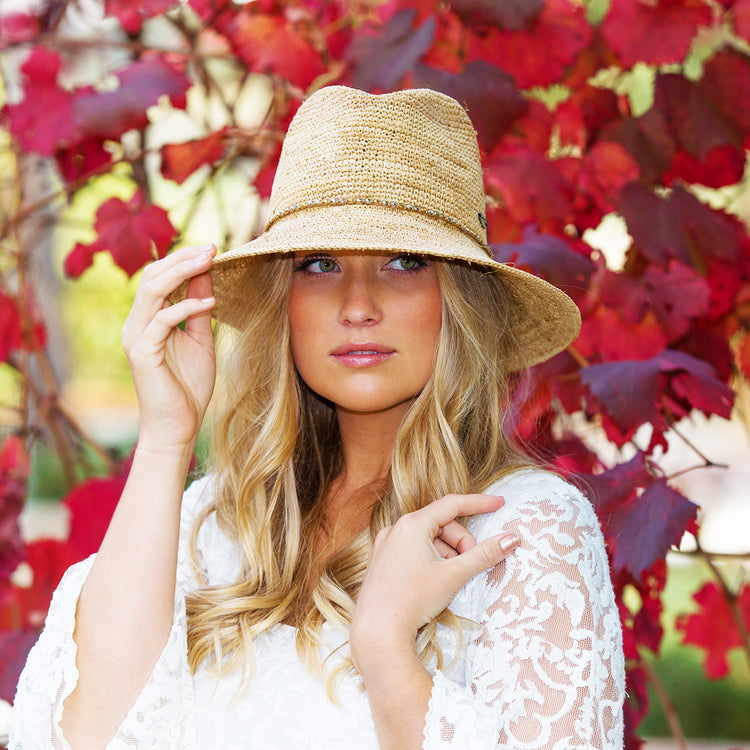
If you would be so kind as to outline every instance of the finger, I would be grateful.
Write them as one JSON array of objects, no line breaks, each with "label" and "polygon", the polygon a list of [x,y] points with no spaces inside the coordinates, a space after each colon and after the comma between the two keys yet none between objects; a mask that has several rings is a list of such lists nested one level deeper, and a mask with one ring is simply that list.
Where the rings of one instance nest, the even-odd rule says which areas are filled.
[{"label": "finger", "polygon": [[194,276],[206,273],[211,264],[215,249],[190,253],[186,259],[183,254],[183,260],[170,266],[159,266],[163,261],[158,261],[146,267],[140,284],[137,290],[134,302],[123,331],[123,338],[126,345],[135,341],[164,304],[170,294],[185,281]]},{"label": "finger", "polygon": [[455,557],[459,554],[455,548],[445,542],[439,537],[433,541],[435,548],[441,558],[447,559]]},{"label": "finger", "polygon": [[465,553],[459,555],[448,562],[464,583],[474,576],[498,564],[517,548],[520,543],[520,538],[514,534],[504,534],[484,540]]},{"label": "finger", "polygon": [[145,332],[152,345],[160,345],[176,326],[190,317],[205,314],[209,314],[215,303],[213,296],[205,299],[189,298],[181,301],[168,307],[164,307],[152,320]]},{"label": "finger", "polygon": [[[189,335],[198,337],[203,336],[212,336],[211,321],[211,314],[214,304],[210,307],[198,313],[188,317],[186,323],[185,330]],[[188,284],[187,293],[187,299],[199,299],[204,300],[213,299],[213,285],[210,273],[206,272],[192,278]]]},{"label": "finger", "polygon": [[418,512],[426,514],[442,528],[450,522],[461,516],[479,514],[498,510],[504,503],[503,497],[479,494],[467,494],[465,495],[447,495],[435,501]]},{"label": "finger", "polygon": [[452,521],[441,528],[438,538],[460,553],[464,553],[473,547],[476,543],[474,538],[470,532],[456,521]]}]

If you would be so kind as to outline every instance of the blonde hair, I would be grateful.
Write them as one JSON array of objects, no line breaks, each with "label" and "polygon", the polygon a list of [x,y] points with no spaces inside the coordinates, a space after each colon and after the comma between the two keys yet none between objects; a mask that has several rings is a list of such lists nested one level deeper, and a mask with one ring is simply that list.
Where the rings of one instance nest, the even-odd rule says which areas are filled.
[{"label": "blonde hair", "polygon": [[[335,408],[310,391],[296,373],[290,350],[286,304],[292,269],[288,257],[256,260],[247,270],[245,319],[239,333],[229,341],[223,400],[213,433],[212,453],[217,479],[217,497],[197,521],[191,541],[194,559],[199,524],[214,512],[219,527],[238,542],[244,554],[242,574],[234,584],[200,588],[187,599],[189,665],[194,672],[205,659],[214,664],[219,674],[237,667],[250,669],[253,638],[276,624],[293,621],[297,628],[297,649],[310,670],[322,674],[319,652],[321,626],[325,620],[346,634],[366,568],[373,539],[382,527],[446,494],[480,492],[505,471],[529,462],[506,432],[509,375],[503,363],[511,358],[516,345],[507,315],[509,295],[498,275],[457,262],[434,260],[443,302],[442,322],[432,376],[407,413],[394,442],[389,479],[379,491],[367,528],[324,562],[318,581],[309,577],[316,554],[316,535],[322,520],[321,500],[343,465]],[[424,664],[436,656],[440,668],[443,656],[437,643],[437,623],[459,628],[458,619],[447,609],[420,631],[416,649]]]}]

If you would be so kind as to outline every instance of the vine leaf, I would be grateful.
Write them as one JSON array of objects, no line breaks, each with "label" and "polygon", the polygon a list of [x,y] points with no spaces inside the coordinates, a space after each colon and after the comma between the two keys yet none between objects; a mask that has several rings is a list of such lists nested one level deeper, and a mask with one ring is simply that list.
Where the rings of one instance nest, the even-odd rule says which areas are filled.
[{"label": "vine leaf", "polygon": [[105,0],[105,14],[117,17],[126,33],[133,35],[138,33],[145,21],[166,11],[177,4],[176,0],[140,0],[136,4],[130,0]]},{"label": "vine leaf", "polygon": [[432,88],[455,98],[467,108],[477,132],[480,145],[485,151],[491,151],[512,123],[527,111],[527,102],[517,89],[512,77],[498,67],[483,61],[474,61],[469,63],[461,73],[455,74],[423,65],[416,66],[414,73],[414,85],[421,87]]},{"label": "vine leaf", "polygon": [[466,26],[482,29],[492,26],[518,31],[526,28],[538,17],[544,6],[544,0],[452,0],[451,7]]},{"label": "vine leaf", "polygon": [[[705,651],[703,666],[706,676],[712,679],[718,679],[727,675],[729,671],[727,655],[731,649],[742,646],[742,639],[730,606],[718,582],[710,581],[692,596],[699,608],[697,612],[681,615],[676,622],[676,629],[682,632],[682,643],[695,645]],[[738,595],[737,603],[746,627],[750,629],[750,585],[745,584]]]},{"label": "vine leaf", "polygon": [[352,82],[355,86],[367,91],[388,91],[396,87],[432,44],[436,26],[434,18],[426,18],[422,24],[415,28],[416,10],[406,9],[396,13],[381,28],[368,23],[354,36],[344,56],[353,64]]},{"label": "vine leaf", "polygon": [[613,565],[616,570],[628,570],[634,577],[640,577],[664,557],[672,545],[678,544],[682,536],[696,517],[698,507],[674,488],[670,487],[664,479],[655,479],[641,493],[621,504],[610,515],[607,522],[618,531],[607,539],[613,551]]},{"label": "vine leaf", "polygon": [[728,419],[735,395],[731,388],[717,378],[715,371],[708,363],[683,352],[667,349],[648,360],[629,360],[591,365],[581,371],[581,381],[595,398],[587,407],[591,411],[597,406],[604,410],[604,425],[609,439],[621,446],[629,440],[640,425],[650,423],[653,427],[652,445],[660,441],[668,426],[665,416],[665,406],[669,409],[670,417],[679,418],[686,416],[694,407],[708,414],[716,414]]},{"label": "vine leaf", "polygon": [[467,60],[482,59],[510,73],[520,89],[549,85],[558,82],[592,40],[593,30],[586,20],[583,6],[570,0],[546,0],[541,12],[529,28],[517,31],[493,28],[481,35],[468,32],[469,42],[466,50]]},{"label": "vine leaf", "polygon": [[224,156],[226,127],[203,138],[179,143],[166,144],[162,149],[162,160],[161,171],[164,177],[181,184],[201,166],[213,164],[218,161]]},{"label": "vine leaf", "polygon": [[18,521],[26,494],[26,482],[29,472],[29,460],[22,442],[16,435],[8,435],[0,448],[0,589],[24,558],[24,550]]},{"label": "vine leaf", "polygon": [[630,68],[638,62],[657,65],[679,62],[684,59],[700,26],[710,26],[712,19],[710,7],[702,0],[672,0],[668,2],[643,2],[639,0],[618,0],[610,5],[609,10],[601,25],[601,32],[605,40],[618,56],[624,67]]},{"label": "vine leaf", "polygon": [[145,264],[156,257],[164,257],[177,233],[163,208],[146,202],[143,194],[139,189],[127,203],[118,198],[112,198],[104,202],[97,211],[95,226],[98,236],[91,244],[78,243],[65,259],[64,267],[66,275],[76,279],[92,264],[95,253],[108,250],[117,264],[131,276]]},{"label": "vine leaf", "polygon": [[282,14],[254,13],[245,5],[235,14],[226,13],[217,20],[216,28],[226,35],[235,52],[251,71],[261,73],[272,73],[286,79],[291,83],[303,89],[307,88],[315,78],[324,72],[325,68],[319,55],[306,38],[295,30]]},{"label": "vine leaf", "polygon": [[94,478],[85,481],[70,491],[63,501],[70,512],[70,531],[67,542],[68,549],[75,560],[82,560],[98,550],[125,485],[126,474],[121,470],[113,476],[105,478]]}]

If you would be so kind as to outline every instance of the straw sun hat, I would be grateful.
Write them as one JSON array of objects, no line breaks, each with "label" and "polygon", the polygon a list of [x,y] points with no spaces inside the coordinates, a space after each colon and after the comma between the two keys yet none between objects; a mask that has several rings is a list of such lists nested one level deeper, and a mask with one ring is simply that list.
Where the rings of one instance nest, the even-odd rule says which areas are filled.
[{"label": "straw sun hat", "polygon": [[541,362],[566,347],[578,334],[581,316],[575,304],[561,290],[530,274],[494,260],[487,239],[482,171],[475,131],[464,109],[454,99],[432,90],[419,89],[376,95],[336,85],[316,91],[298,110],[286,135],[270,198],[269,217],[263,235],[216,257],[211,270],[216,300],[214,315],[218,320],[232,324],[241,308],[249,258],[281,253],[354,250],[408,253],[464,261],[500,275],[514,303],[509,317],[520,352],[508,369],[518,369]]}]

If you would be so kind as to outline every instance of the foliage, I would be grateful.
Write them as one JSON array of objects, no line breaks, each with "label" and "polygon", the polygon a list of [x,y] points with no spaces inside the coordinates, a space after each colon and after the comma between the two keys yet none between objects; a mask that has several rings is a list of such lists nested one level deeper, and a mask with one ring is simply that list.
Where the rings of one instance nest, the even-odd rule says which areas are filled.
[{"label": "foliage", "polygon": [[[538,451],[587,490],[598,512],[610,551],[628,658],[627,746],[638,747],[637,726],[648,708],[649,655],[659,652],[666,553],[688,532],[715,575],[695,596],[699,610],[678,620],[685,641],[705,649],[708,676],[724,674],[728,648],[750,649],[750,583],[729,582],[698,542],[697,506],[679,492],[660,466],[668,433],[679,434],[678,422],[696,411],[725,418],[732,412],[737,384],[750,373],[750,241],[740,220],[726,210],[727,199],[745,188],[746,151],[750,141],[750,0],[617,0],[588,8],[574,0],[259,0],[241,5],[225,0],[108,0],[85,21],[85,0],[47,0],[32,13],[10,12],[0,17],[5,82],[3,184],[0,194],[0,358],[18,373],[23,386],[0,457],[0,624],[4,646],[21,655],[29,646],[63,566],[94,549],[104,526],[87,535],[84,518],[106,520],[121,487],[123,467],[109,463],[110,475],[75,488],[65,501],[74,508],[71,540],[22,545],[17,525],[26,474],[25,452],[34,441],[48,441],[64,459],[72,486],[90,444],[61,406],[46,354],[46,327],[38,304],[30,233],[100,176],[113,173],[130,183],[129,197],[110,197],[97,208],[93,241],[77,243],[63,263],[69,277],[84,275],[97,253],[106,252],[129,274],[195,235],[208,201],[219,221],[213,238],[228,244],[244,240],[270,187],[284,131],[304,96],[328,83],[346,83],[375,92],[425,85],[448,93],[468,106],[483,150],[491,243],[496,257],[545,277],[568,292],[582,310],[583,328],[576,342],[520,384],[516,407],[518,432]],[[613,263],[587,234],[612,213],[622,218],[632,241],[622,264]],[[574,419],[601,428],[623,461],[610,466],[573,430]],[[35,573],[33,594],[9,580],[22,558]],[[46,194],[34,192],[30,177],[39,163],[54,169]],[[20,657],[0,685],[0,696],[9,698]]]}]

